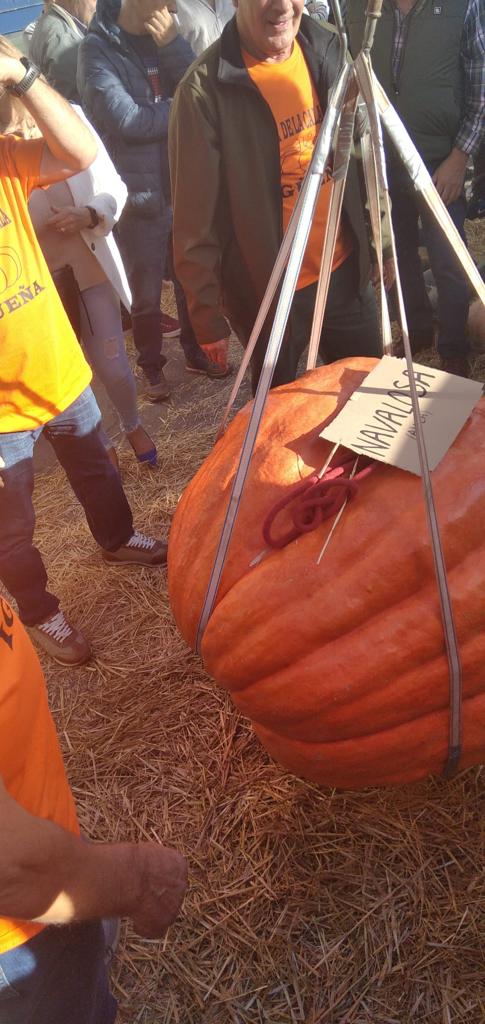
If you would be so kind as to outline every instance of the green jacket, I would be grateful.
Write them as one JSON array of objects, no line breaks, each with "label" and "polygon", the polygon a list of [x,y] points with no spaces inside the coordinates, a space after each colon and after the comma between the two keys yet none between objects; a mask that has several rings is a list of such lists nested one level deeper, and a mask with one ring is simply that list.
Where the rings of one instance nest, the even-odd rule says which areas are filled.
[{"label": "green jacket", "polygon": [[[242,58],[235,17],[225,27],[221,37],[191,66],[179,86],[174,99],[169,128],[169,147],[174,215],[174,249],[176,270],[185,291],[194,332],[200,344],[213,342],[228,335],[225,312],[243,342],[248,338],[260,305],[282,240],[282,220],[279,141],[272,112],[249,76]],[[306,17],[302,21],[298,37],[324,111],[338,66],[338,40],[334,33]],[[356,160],[351,159],[344,200],[344,206],[358,252],[361,288],[369,281],[370,252]]]},{"label": "green jacket", "polygon": [[84,35],[78,24],[65,9],[53,2],[38,18],[29,45],[29,55],[32,60],[41,70],[53,88],[71,102],[80,103],[76,82],[78,49]]},{"label": "green jacket", "polygon": [[[464,0],[418,0],[405,21],[405,38],[397,75],[393,75],[391,61],[395,20],[394,0],[384,0],[381,15],[377,25],[371,58],[376,75],[402,120],[423,159],[428,163],[442,162],[451,152],[463,113],[464,97],[464,82],[460,59],[461,41],[467,4]],[[361,48],[365,19],[366,0],[347,0],[346,22],[348,27],[350,48],[354,58]]]}]

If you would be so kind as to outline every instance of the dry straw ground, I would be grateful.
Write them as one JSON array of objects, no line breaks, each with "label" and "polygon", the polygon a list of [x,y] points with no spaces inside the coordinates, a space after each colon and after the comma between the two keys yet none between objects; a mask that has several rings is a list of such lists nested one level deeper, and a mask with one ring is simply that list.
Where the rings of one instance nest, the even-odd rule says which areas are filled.
[{"label": "dry straw ground", "polygon": [[[99,840],[159,838],[184,850],[190,865],[190,887],[180,920],[163,943],[143,941],[125,929],[112,974],[122,1024],[481,1024],[485,1019],[484,771],[473,769],[449,782],[437,779],[402,790],[341,793],[322,790],[290,776],[273,764],[223,694],[217,691],[176,631],[168,603],[165,572],[108,568],[101,562],[79,508],[58,470],[37,479],[37,539],[65,608],[93,640],[97,660],[76,672],[44,661],[51,701],[84,831]],[[167,531],[181,490],[209,449],[218,412],[228,387],[201,381],[198,401],[163,408],[159,435],[160,467],[143,473],[126,452],[121,455],[124,480],[140,528],[157,533]],[[485,380],[485,358],[475,361],[475,374]]]}]

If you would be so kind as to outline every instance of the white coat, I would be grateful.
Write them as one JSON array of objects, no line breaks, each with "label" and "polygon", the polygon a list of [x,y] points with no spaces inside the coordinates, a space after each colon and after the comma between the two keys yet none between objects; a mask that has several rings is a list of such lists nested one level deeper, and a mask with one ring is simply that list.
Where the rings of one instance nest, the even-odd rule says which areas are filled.
[{"label": "white coat", "polygon": [[100,224],[93,229],[83,229],[80,233],[83,240],[93,254],[127,310],[131,310],[131,293],[119,250],[113,235],[112,231],[122,212],[127,198],[127,188],[115,168],[103,143],[79,106],[73,104],[73,108],[89,127],[96,139],[98,147],[97,157],[89,168],[67,179],[67,183],[73,197],[73,203],[76,207],[91,206],[104,218]]}]

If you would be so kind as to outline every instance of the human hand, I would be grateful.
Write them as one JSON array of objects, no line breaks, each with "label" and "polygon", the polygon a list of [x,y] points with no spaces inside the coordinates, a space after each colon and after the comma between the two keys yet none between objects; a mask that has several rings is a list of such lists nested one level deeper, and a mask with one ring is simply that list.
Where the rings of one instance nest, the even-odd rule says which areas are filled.
[{"label": "human hand", "polygon": [[444,161],[439,165],[432,178],[434,184],[444,204],[448,206],[460,196],[463,190],[466,167],[468,162],[468,155],[455,147]]},{"label": "human hand", "polygon": [[178,33],[177,27],[167,5],[160,10],[154,11],[144,24],[145,29],[152,37],[158,48],[162,48],[167,45],[175,39]]},{"label": "human hand", "polygon": [[[391,257],[383,261],[383,272],[384,286],[386,291],[389,291],[394,283],[396,277],[396,273],[394,259]],[[379,278],[379,266],[377,263],[373,263],[371,269],[371,281],[373,285],[377,285]]]},{"label": "human hand", "polygon": [[22,55],[21,51],[11,44],[4,36],[0,36],[0,85],[5,87],[10,85],[17,84],[25,77],[25,68],[20,61]]},{"label": "human hand", "polygon": [[223,370],[227,369],[228,353],[229,337],[212,343],[204,344],[201,346],[204,352],[211,361],[221,366]]},{"label": "human hand", "polygon": [[130,913],[134,929],[140,936],[151,938],[161,938],[178,915],[187,886],[187,863],[185,858],[176,850],[153,843],[142,843],[135,846],[134,861],[134,879],[135,883],[133,905],[133,909]]},{"label": "human hand", "polygon": [[50,205],[54,215],[47,220],[47,226],[52,227],[61,233],[71,234],[75,234],[91,226],[91,217],[90,213],[86,207],[67,206],[60,209],[53,205]]}]

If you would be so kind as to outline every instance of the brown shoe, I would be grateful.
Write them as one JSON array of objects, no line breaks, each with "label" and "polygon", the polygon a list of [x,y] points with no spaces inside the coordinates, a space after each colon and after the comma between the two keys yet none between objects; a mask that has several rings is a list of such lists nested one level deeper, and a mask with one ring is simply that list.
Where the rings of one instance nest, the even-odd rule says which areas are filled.
[{"label": "brown shoe", "polygon": [[37,644],[59,663],[72,666],[84,664],[90,658],[92,653],[89,645],[82,633],[74,628],[69,622],[62,611],[59,609],[46,620],[29,629]]},{"label": "brown shoe", "polygon": [[470,367],[468,358],[465,356],[458,356],[445,359],[440,359],[440,369],[445,372],[465,378],[470,378]]},{"label": "brown shoe", "polygon": [[114,551],[109,551],[102,549],[102,557],[105,562],[116,565],[131,564],[147,566],[156,566],[166,564],[168,547],[167,542],[148,537],[136,530],[129,541]]},{"label": "brown shoe", "polygon": [[171,393],[170,388],[163,371],[160,371],[156,378],[151,379],[144,374],[143,374],[145,386],[145,394],[148,400],[154,403],[168,399]]}]

